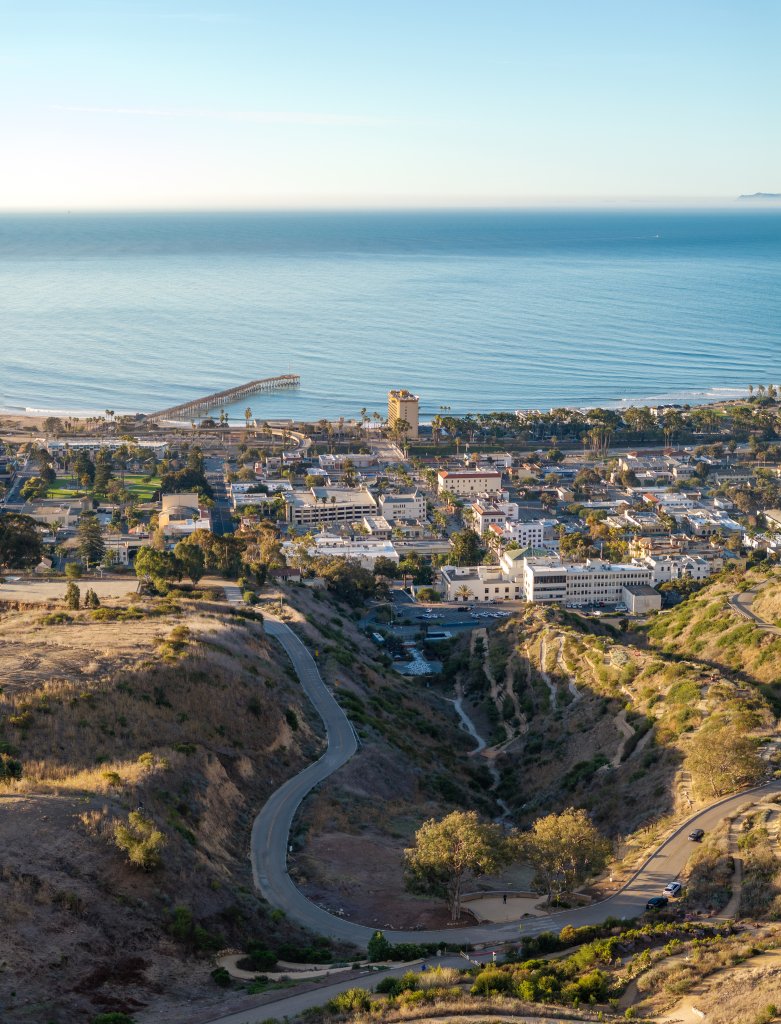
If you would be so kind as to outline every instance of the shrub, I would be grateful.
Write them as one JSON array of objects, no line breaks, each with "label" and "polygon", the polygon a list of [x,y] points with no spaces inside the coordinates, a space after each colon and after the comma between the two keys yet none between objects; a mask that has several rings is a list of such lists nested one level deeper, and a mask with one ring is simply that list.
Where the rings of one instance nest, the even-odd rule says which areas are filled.
[{"label": "shrub", "polygon": [[220,966],[211,971],[211,979],[220,987],[226,988],[230,986],[231,982],[231,978],[227,970],[224,967]]},{"label": "shrub", "polygon": [[166,925],[166,930],[177,940],[197,951],[218,950],[224,945],[222,937],[217,935],[213,935],[195,922],[191,910],[184,906],[179,906],[174,909],[172,916]]},{"label": "shrub", "polygon": [[512,974],[495,967],[487,967],[478,974],[471,989],[471,994],[485,996],[499,994],[514,994],[515,984]]},{"label": "shrub", "polygon": [[152,820],[147,818],[138,810],[129,813],[127,823],[116,822],[114,828],[114,844],[126,853],[129,861],[132,865],[146,871],[156,868],[160,863],[162,849],[166,841],[164,834],[156,828]]},{"label": "shrub", "polygon": [[196,745],[192,743],[181,742],[173,744],[173,750],[188,756],[195,753],[197,749]]},{"label": "shrub", "polygon": [[67,585],[65,590],[64,601],[67,608],[73,610],[78,610],[80,606],[80,588],[71,580]]},{"label": "shrub", "polygon": [[[389,959],[391,950],[391,945],[384,935],[382,931],[375,931],[367,945],[367,951],[369,962],[377,962]],[[395,980],[393,979],[384,979],[387,980]]]},{"label": "shrub", "polygon": [[108,1012],[106,1013],[101,1013],[92,1018],[92,1024],[135,1024],[134,1018],[123,1012]]},{"label": "shrub", "polygon": [[64,612],[55,612],[42,616],[39,620],[40,625],[56,625],[67,624],[73,621],[71,616]]},{"label": "shrub", "polygon": [[252,943],[247,948],[248,955],[246,961],[249,965],[246,969],[253,971],[262,971],[271,970],[277,965],[277,954],[263,945]]},{"label": "shrub", "polygon": [[8,752],[0,752],[0,784],[7,784],[22,777],[22,763]]},{"label": "shrub", "polygon": [[360,988],[351,988],[335,996],[327,1005],[328,1010],[333,1013],[350,1013],[370,1010],[371,1002],[370,996],[367,990]]}]

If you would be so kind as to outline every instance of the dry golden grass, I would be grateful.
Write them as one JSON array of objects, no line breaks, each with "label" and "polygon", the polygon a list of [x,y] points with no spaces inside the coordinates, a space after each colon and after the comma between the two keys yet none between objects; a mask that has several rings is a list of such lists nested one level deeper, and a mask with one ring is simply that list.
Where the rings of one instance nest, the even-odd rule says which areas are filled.
[{"label": "dry golden grass", "polygon": [[781,581],[774,581],[769,583],[761,589],[754,599],[752,606],[754,612],[766,621],[778,624],[781,620]]},{"label": "dry golden grass", "polygon": [[[141,958],[148,967],[131,994],[140,1004],[184,1002],[196,993],[208,1003],[213,987],[207,969],[165,931],[173,906],[186,904],[198,925],[227,945],[240,946],[252,938],[302,941],[293,923],[272,921],[254,893],[246,850],[252,817],[274,789],[321,753],[320,723],[288,669],[284,653],[264,636],[261,624],[240,619],[221,609],[188,604],[180,614],[159,602],[139,619],[101,622],[80,611],[71,624],[42,626],[39,611],[0,614],[0,665],[4,687],[0,695],[0,738],[22,763],[22,779],[3,789],[0,829],[0,902],[6,927],[0,942],[0,960],[8,965],[3,977],[24,976],[25,999],[36,1003],[41,1020],[89,1020],[95,1013],[89,977],[105,961],[108,972],[121,957]],[[115,825],[142,804],[144,814],[165,837],[161,867],[152,873],[135,870],[114,843]],[[101,999],[127,999],[127,982],[113,978],[100,984]],[[2,1020],[20,1024],[33,1018],[5,1010]],[[55,991],[60,996],[54,1010],[47,1002]]]},{"label": "dry golden grass", "polygon": [[[707,990],[695,997],[696,1006],[706,1014],[706,1019],[713,1024],[756,1024],[759,1020],[770,1021],[781,1019],[781,954],[766,953],[713,978]],[[772,1004],[776,1009],[775,1014],[767,1010]]]},{"label": "dry golden grass", "polygon": [[675,1005],[683,996],[701,992],[703,983],[715,975],[729,979],[738,967],[755,958],[756,954],[764,950],[776,950],[781,940],[781,930],[772,926],[766,926],[763,930],[754,934],[744,933],[705,945],[690,945],[685,955],[670,957],[651,967],[636,978],[637,991],[641,1001],[637,1010],[642,1013],[657,1012]]},{"label": "dry golden grass", "polygon": [[370,1012],[357,1014],[350,1018],[356,1024],[368,1024],[379,1019],[390,1024],[401,1021],[409,1022],[448,1021],[476,1024],[495,1021],[522,1022],[532,1019],[563,1021],[592,1022],[600,1019],[600,1014],[586,1009],[574,1009],[539,1003],[531,1004],[503,996],[477,997],[465,994],[441,999],[432,1004],[416,1005],[414,1001],[402,1006],[390,1006],[383,1000],[374,1001]]}]

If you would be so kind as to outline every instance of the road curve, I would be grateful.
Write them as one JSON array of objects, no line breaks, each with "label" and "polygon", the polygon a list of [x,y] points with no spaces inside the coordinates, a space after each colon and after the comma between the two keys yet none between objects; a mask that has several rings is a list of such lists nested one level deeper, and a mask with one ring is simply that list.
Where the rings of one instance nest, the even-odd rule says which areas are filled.
[{"label": "road curve", "polygon": [[[318,761],[287,782],[271,796],[256,819],[252,829],[251,856],[255,884],[271,905],[283,909],[289,917],[320,934],[364,948],[375,929],[336,917],[307,899],[295,886],[287,871],[287,851],[292,820],[302,800],[313,788],[343,765],[357,751],[357,741],[351,724],[323,682],[312,656],[294,632],[285,624],[266,615],[266,633],[278,640],[286,651],[306,693],[325,723],[328,749]],[[781,792],[781,780],[774,780],[757,787],[721,799],[688,818],[654,852],[620,891],[598,903],[541,917],[500,924],[493,923],[435,930],[384,930],[390,942],[431,942],[496,943],[518,940],[519,930],[526,936],[550,929],[599,923],[609,916],[632,917],[642,912],[649,897],[659,895],[666,884],[680,874],[693,848],[686,835],[695,827],[709,831],[748,802],[747,798]]]},{"label": "road curve", "polygon": [[323,681],[313,657],[302,642],[286,624],[263,613],[266,633],[279,642],[289,657],[304,691],[325,724],[327,751],[315,762],[285,783],[273,793],[256,818],[251,833],[251,861],[255,885],[272,905],[285,911],[290,917],[323,934],[364,946],[372,930],[342,920],[312,903],[296,888],[287,871],[287,855],[290,831],[296,811],[307,794],[349,760],[357,750],[358,743],[353,727]]},{"label": "road curve", "polygon": [[781,628],[763,619],[753,611],[753,602],[759,591],[775,579],[777,578],[772,576],[769,580],[765,580],[748,590],[732,594],[728,599],[729,605],[739,614],[753,623],[759,628],[774,635],[781,635]]}]

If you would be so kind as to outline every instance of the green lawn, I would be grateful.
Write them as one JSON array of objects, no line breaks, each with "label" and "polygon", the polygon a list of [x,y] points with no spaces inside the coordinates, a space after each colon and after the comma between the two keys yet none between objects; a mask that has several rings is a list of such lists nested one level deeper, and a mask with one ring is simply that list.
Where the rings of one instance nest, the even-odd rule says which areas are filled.
[{"label": "green lawn", "polygon": [[[124,479],[124,487],[140,502],[145,502],[153,500],[160,488],[160,478],[156,476],[147,482],[143,474],[126,473]],[[69,476],[57,478],[56,485],[49,489],[48,494],[50,498],[67,500],[82,498],[86,492]],[[120,478],[118,474],[115,478],[119,483]]]},{"label": "green lawn", "polygon": [[161,483],[160,479],[157,475],[147,482],[144,475],[127,473],[125,474],[124,483],[125,488],[141,502],[153,500],[160,489]]}]

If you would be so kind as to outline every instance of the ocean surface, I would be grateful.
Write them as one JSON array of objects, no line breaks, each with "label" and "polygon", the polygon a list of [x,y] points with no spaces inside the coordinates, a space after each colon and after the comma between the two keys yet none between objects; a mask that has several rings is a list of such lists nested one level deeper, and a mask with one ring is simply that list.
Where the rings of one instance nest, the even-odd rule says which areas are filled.
[{"label": "ocean surface", "polygon": [[725,211],[586,211],[0,215],[0,410],[57,412],[151,411],[259,377],[292,372],[301,374],[301,388],[255,397],[228,412],[241,418],[247,404],[259,419],[357,417],[361,408],[385,413],[387,389],[404,386],[420,394],[422,416],[431,416],[447,405],[454,412],[673,400],[694,402],[743,392],[749,383],[781,383],[781,211],[737,208]]}]

